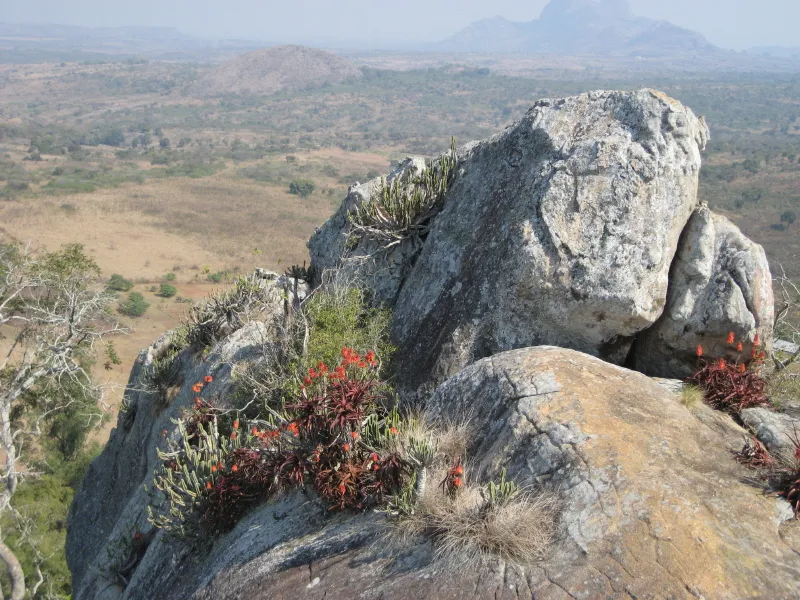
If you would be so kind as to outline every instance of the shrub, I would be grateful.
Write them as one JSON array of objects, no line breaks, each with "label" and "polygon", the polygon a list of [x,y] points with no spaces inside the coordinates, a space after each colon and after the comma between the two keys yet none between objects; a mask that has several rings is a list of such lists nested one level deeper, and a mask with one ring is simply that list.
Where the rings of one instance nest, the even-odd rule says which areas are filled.
[{"label": "shrub", "polygon": [[289,186],[289,193],[298,195],[304,198],[311,195],[316,187],[313,181],[306,179],[296,179],[291,182]]},{"label": "shrub", "polygon": [[140,317],[144,315],[150,305],[141,293],[137,292],[133,292],[128,295],[128,299],[119,305],[118,309],[121,314],[131,317]]},{"label": "shrub", "polygon": [[171,298],[177,294],[177,288],[171,284],[165,283],[160,284],[158,295],[164,298]]},{"label": "shrub", "polygon": [[364,291],[357,288],[329,289],[324,292],[315,294],[303,307],[304,313],[310,324],[307,356],[302,366],[308,367],[323,362],[329,365],[337,360],[340,350],[346,344],[363,353],[373,348],[381,360],[386,360],[393,354],[394,349],[389,340],[389,328],[392,316],[388,309],[378,309],[370,307]]},{"label": "shrub", "polygon": [[133,285],[132,281],[125,279],[122,275],[118,274],[112,274],[107,284],[107,288],[111,290],[118,291],[126,292],[132,289]]},{"label": "shrub", "polygon": [[207,279],[212,282],[218,284],[223,282],[227,278],[228,274],[226,271],[219,271],[215,273],[211,273],[207,275]]},{"label": "shrub", "polygon": [[[163,277],[164,281],[169,282],[174,282],[177,278],[176,274],[173,272],[169,272]],[[174,267],[172,268],[178,268],[176,267],[178,266]]]}]

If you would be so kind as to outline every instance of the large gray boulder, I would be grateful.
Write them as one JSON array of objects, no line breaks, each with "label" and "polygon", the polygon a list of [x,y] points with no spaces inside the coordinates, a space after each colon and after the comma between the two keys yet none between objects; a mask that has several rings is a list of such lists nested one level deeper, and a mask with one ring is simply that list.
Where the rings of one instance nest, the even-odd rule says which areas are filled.
[{"label": "large gray boulder", "polygon": [[[172,436],[175,428],[168,418],[140,407],[134,434],[116,433],[77,495],[69,524],[68,552],[76,586],[75,600],[205,600],[266,599],[431,598],[695,598],[736,599],[746,597],[794,598],[800,596],[800,554],[790,506],[784,500],[764,495],[744,482],[749,471],[734,460],[731,451],[739,449],[744,431],[727,416],[700,405],[689,411],[675,394],[645,376],[571,350],[545,347],[514,350],[478,361],[438,387],[428,407],[431,417],[449,421],[471,416],[468,475],[473,481],[496,477],[503,467],[520,484],[541,487],[559,496],[558,534],[543,560],[525,565],[502,562],[453,568],[433,560],[431,544],[423,538],[393,548],[386,543],[386,516],[374,513],[356,515],[332,514],[310,493],[294,492],[277,498],[244,517],[232,532],[193,548],[149,529],[144,514],[151,496],[146,492],[162,427]],[[210,370],[215,376],[213,392],[223,392],[231,382],[230,367],[250,358],[265,332],[254,322],[218,344],[208,363],[188,360],[184,366],[186,385]],[[146,540],[123,585],[116,577],[120,557],[138,530]],[[108,503],[110,487],[127,477],[126,490]],[[97,523],[105,523],[99,539],[92,533]],[[174,400],[184,406],[187,388]]]},{"label": "large gray boulder", "polygon": [[[393,335],[403,357],[400,379],[411,389],[427,381],[442,381],[473,360],[512,348],[546,343],[576,349],[622,364],[635,335],[659,319],[666,301],[670,266],[685,224],[696,207],[700,155],[708,135],[706,124],[678,102],[650,89],[633,92],[594,92],[560,100],[539,100],[518,124],[485,141],[459,148],[457,173],[428,237],[399,259],[393,252],[384,260],[375,252],[367,280],[375,269],[399,284],[394,307]],[[330,252],[318,241],[350,236],[340,212],[317,231],[310,241],[312,263],[331,265]],[[345,247],[343,264],[354,263]]]},{"label": "large gray boulder", "polygon": [[[656,324],[638,336],[632,364],[644,373],[665,377],[686,377],[696,369],[696,346],[701,345],[708,356],[749,359],[755,334],[759,335],[760,351],[771,351],[774,318],[772,280],[764,248],[750,240],[730,221],[702,206],[693,214],[684,232],[672,270],[666,309]],[[729,332],[733,332],[737,341],[744,341],[744,353],[741,357],[727,341]]]}]

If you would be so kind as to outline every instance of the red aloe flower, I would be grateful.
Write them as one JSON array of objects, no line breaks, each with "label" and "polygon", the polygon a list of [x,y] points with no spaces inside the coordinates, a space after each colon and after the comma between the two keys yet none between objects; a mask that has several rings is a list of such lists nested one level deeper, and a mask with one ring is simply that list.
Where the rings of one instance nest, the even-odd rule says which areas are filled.
[{"label": "red aloe flower", "polygon": [[734,332],[729,332],[727,338],[727,343],[729,344],[733,344],[735,341],[735,337]]}]

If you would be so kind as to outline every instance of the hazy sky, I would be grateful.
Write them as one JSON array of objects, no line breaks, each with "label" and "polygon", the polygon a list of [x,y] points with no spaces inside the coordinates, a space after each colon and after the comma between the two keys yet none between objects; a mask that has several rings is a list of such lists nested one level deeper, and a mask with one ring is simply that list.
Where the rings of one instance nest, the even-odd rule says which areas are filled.
[{"label": "hazy sky", "polygon": [[[538,17],[546,0],[193,0],[0,0],[0,22],[43,22],[91,26],[140,25],[163,25],[177,27],[185,32],[205,37],[240,37],[277,42],[355,42],[359,47],[366,43],[439,41],[473,21],[498,15],[514,20],[531,20]],[[636,14],[657,19],[664,19],[705,34],[711,42],[726,48],[740,49],[758,45],[800,46],[800,0],[629,0]]]}]

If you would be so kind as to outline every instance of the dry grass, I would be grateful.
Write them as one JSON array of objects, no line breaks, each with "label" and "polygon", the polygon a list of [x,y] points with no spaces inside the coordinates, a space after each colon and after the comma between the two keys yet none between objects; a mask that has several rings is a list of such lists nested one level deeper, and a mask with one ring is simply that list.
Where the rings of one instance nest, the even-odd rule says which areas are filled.
[{"label": "dry grass", "polygon": [[389,539],[399,547],[423,536],[432,537],[437,559],[451,566],[467,564],[476,566],[485,564],[497,558],[520,564],[528,564],[541,558],[554,539],[558,512],[557,497],[551,494],[522,491],[504,505],[492,506],[485,501],[482,487],[469,481],[459,491],[454,499],[446,495],[439,484],[447,474],[445,468],[430,471],[431,485],[427,486],[423,496],[417,500],[413,513],[390,521]]},{"label": "dry grass", "polygon": [[[478,566],[497,558],[521,564],[527,564],[539,559],[550,545],[555,535],[558,511],[557,497],[552,494],[522,490],[505,502],[493,505],[485,488],[469,478],[470,467],[466,462],[468,445],[472,430],[469,417],[465,416],[452,422],[436,422],[424,414],[410,415],[395,441],[398,451],[408,452],[413,440],[427,440],[435,449],[435,456],[426,470],[425,477],[428,483],[420,490],[411,510],[403,511],[389,521],[388,539],[391,545],[401,548],[423,537],[430,537],[433,541],[437,559],[450,566],[467,564]],[[445,483],[457,464],[464,465],[463,484],[453,496],[447,492]]]},{"label": "dry grass", "polygon": [[689,409],[693,408],[700,402],[702,402],[704,397],[702,389],[694,385],[684,385],[680,395],[680,402]]}]

